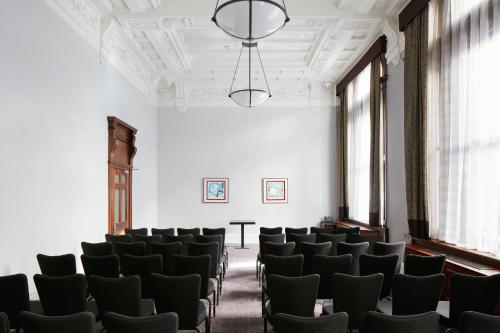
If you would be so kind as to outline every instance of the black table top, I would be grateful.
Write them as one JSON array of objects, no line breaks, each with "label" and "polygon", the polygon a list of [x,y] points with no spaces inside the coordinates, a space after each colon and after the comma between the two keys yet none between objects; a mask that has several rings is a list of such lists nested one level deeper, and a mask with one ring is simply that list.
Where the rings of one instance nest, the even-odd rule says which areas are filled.
[{"label": "black table top", "polygon": [[230,225],[243,225],[241,224],[248,225],[255,225],[256,223],[255,221],[249,220],[231,220],[230,223]]}]

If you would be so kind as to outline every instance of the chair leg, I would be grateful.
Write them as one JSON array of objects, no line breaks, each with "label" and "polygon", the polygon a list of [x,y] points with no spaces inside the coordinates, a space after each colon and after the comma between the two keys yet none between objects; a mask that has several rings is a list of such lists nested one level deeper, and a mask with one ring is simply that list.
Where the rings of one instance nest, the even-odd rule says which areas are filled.
[{"label": "chair leg", "polygon": [[201,331],[197,328],[195,328],[195,331],[199,333],[201,333]]},{"label": "chair leg", "polygon": [[259,276],[259,262],[257,258],[256,263],[256,278],[260,277]]},{"label": "chair leg", "polygon": [[211,322],[210,317],[207,317],[205,320],[205,331],[206,333],[210,333],[211,327]]},{"label": "chair leg", "polygon": [[222,293],[223,276],[222,272],[221,271],[220,276],[220,288],[219,295],[223,294]]},{"label": "chair leg", "polygon": [[261,294],[261,300],[262,312],[262,316],[266,315],[265,314],[265,300],[264,291],[262,291]]},{"label": "chair leg", "polygon": [[267,333],[267,319],[265,316],[264,321],[264,333]]},{"label": "chair leg", "polygon": [[214,299],[213,306],[213,316],[215,319],[216,315],[216,302],[215,304],[216,298],[216,291],[214,291],[213,294],[213,301]]},{"label": "chair leg", "polygon": [[209,306],[208,307],[209,317],[211,317],[211,313],[212,313],[211,311],[212,307],[212,303],[208,297],[206,298],[205,298],[208,302]]}]

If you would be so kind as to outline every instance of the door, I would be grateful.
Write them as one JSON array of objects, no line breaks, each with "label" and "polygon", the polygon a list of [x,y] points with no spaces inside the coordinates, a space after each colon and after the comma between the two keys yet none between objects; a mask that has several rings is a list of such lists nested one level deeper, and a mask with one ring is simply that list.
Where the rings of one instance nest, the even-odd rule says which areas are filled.
[{"label": "door", "polygon": [[119,235],[124,234],[125,228],[132,228],[131,221],[129,214],[131,194],[130,191],[130,176],[129,178],[130,170],[125,169],[110,167],[110,171],[112,174],[112,182],[110,192],[110,200],[112,209],[110,213],[112,221],[112,230],[109,230],[109,233]]}]

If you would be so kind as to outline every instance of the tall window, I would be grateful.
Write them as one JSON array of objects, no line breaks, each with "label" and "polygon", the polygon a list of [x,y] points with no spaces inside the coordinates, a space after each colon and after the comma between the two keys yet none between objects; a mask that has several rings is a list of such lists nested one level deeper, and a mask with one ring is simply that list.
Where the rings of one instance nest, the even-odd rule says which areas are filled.
[{"label": "tall window", "polygon": [[500,5],[498,0],[442,0],[431,2],[429,22],[429,47],[427,159],[431,237],[463,247],[493,253],[500,257],[500,115],[498,81],[500,77]]},{"label": "tall window", "polygon": [[370,81],[371,67],[369,64],[347,87],[348,99],[347,117],[348,141],[348,189],[349,217],[358,221],[368,223],[369,217],[369,209],[370,189],[369,185],[370,163],[370,140],[371,136],[370,121]]}]

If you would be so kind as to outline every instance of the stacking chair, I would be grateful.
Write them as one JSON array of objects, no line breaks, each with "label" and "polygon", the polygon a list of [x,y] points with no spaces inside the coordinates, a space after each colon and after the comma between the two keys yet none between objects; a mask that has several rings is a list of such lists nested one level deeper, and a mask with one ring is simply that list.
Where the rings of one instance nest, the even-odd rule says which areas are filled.
[{"label": "stacking chair", "polygon": [[359,234],[360,232],[360,228],[358,227],[349,228],[343,227],[336,227],[336,233],[341,234],[339,233],[344,233],[348,235],[351,234]]},{"label": "stacking chair", "polygon": [[39,254],[37,256],[37,260],[39,264],[42,275],[55,276],[60,276],[76,274],[76,263],[74,254],[69,254],[54,256],[50,256]]},{"label": "stacking chair", "polygon": [[47,316],[61,316],[87,311],[87,305],[86,301],[87,295],[87,286],[85,276],[81,274],[68,275],[64,276],[50,276],[35,274],[34,280],[43,310],[43,314]]},{"label": "stacking chair", "polygon": [[152,274],[152,280],[154,291],[154,297],[156,308],[158,313],[162,313],[173,312],[178,314],[179,320],[179,330],[196,330],[205,321],[205,332],[209,333],[211,324],[210,309],[208,311],[208,317],[205,305],[200,299],[200,295],[202,280],[200,274],[190,274],[182,276],[167,276]]},{"label": "stacking chair", "polygon": [[222,291],[222,270],[220,264],[220,252],[219,247],[220,243],[216,242],[204,243],[198,243],[194,242],[188,244],[188,252],[190,256],[210,255],[210,271],[209,275],[211,279],[215,279],[217,282],[217,298],[216,302],[218,306],[219,301],[219,297]]},{"label": "stacking chair", "polygon": [[320,281],[317,298],[320,299],[333,299],[333,294],[332,277],[334,273],[350,274],[351,270],[352,258],[352,254],[347,254],[343,255],[337,256],[313,255],[312,259],[312,273],[320,275]]},{"label": "stacking chair", "polygon": [[181,242],[182,246],[181,253],[183,255],[187,255],[188,253],[188,243],[192,242],[194,240],[194,236],[190,234],[185,234],[187,235],[171,236],[164,236],[164,243],[172,243]]},{"label": "stacking chair", "polygon": [[363,254],[367,253],[369,247],[369,243],[365,242],[361,243],[352,243],[354,244],[341,242],[337,244],[337,255],[350,254],[352,255],[352,270],[351,274],[355,275],[359,275],[359,257]]},{"label": "stacking chair", "polygon": [[405,257],[404,273],[408,275],[421,276],[432,275],[442,273],[446,257],[445,255],[423,256],[410,254]]},{"label": "stacking chair", "polygon": [[206,243],[217,242],[219,245],[219,252],[220,252],[218,265],[219,264],[221,265],[222,273],[222,277],[224,276],[225,270],[225,261],[224,242],[224,238],[222,234],[216,234],[214,235],[199,235],[195,236],[195,242],[200,243]]},{"label": "stacking chair", "polygon": [[156,228],[152,228],[151,230],[151,234],[154,235],[161,235],[163,240],[165,236],[174,236],[175,234],[175,229],[173,228],[166,228],[162,229]]},{"label": "stacking chair", "polygon": [[152,254],[158,254],[162,256],[163,268],[163,274],[168,275],[173,275],[172,262],[172,256],[175,254],[181,254],[182,248],[182,242],[166,243],[155,243],[154,241],[151,245],[151,250]]},{"label": "stacking chair", "polygon": [[289,235],[293,233],[294,234],[307,234],[308,230],[309,229],[305,227],[303,228],[297,228],[285,227],[285,230],[286,242],[290,242],[293,240],[289,239]]},{"label": "stacking chair", "polygon": [[390,243],[376,242],[374,245],[373,250],[373,254],[380,256],[385,255],[394,254],[398,254],[399,256],[397,265],[396,269],[396,273],[400,273],[402,260],[404,259],[406,244],[405,242]]},{"label": "stacking chair", "polygon": [[265,247],[264,249],[263,244],[267,242],[281,244],[285,242],[285,235],[283,234],[270,234],[272,235],[264,234],[260,234],[259,237],[259,253],[257,254],[256,265],[256,279],[260,279],[261,270],[261,266],[263,262],[263,259],[266,254],[265,251]]},{"label": "stacking chair", "polygon": [[[193,274],[197,274],[201,276],[200,298],[207,300],[209,304],[209,312],[212,308],[213,317],[217,316],[215,307],[216,303],[216,290],[213,282],[210,278],[210,263],[211,259],[210,255],[191,256],[177,255],[173,255],[173,272],[175,276],[179,276]],[[209,296],[213,295],[213,302],[210,301]]]},{"label": "stacking chair", "polygon": [[136,275],[141,278],[141,297],[147,299],[152,297],[152,293],[150,285],[150,274],[155,273],[163,274],[162,257],[160,254],[145,256],[136,256],[124,254],[122,258],[121,263],[121,271],[124,276],[131,276]]},{"label": "stacking chair", "polygon": [[496,333],[500,332],[500,316],[496,315],[491,315],[483,314],[478,312],[470,311],[466,311],[461,314],[459,322],[459,332],[462,333]]},{"label": "stacking chair", "polygon": [[281,313],[277,313],[274,317],[274,329],[276,333],[319,333],[323,332],[334,333],[347,333],[348,315],[344,312],[317,317],[301,317],[293,315]]},{"label": "stacking chair", "polygon": [[432,311],[436,311],[441,291],[445,278],[444,274],[439,274],[424,276],[415,276],[400,274],[395,274],[393,278],[392,293],[392,300],[384,299],[379,302],[378,310],[386,314],[399,315],[409,315],[420,314]]},{"label": "stacking chair", "polygon": [[2,312],[0,312],[0,333],[10,333],[10,328],[8,315],[6,313]]},{"label": "stacking chair", "polygon": [[126,243],[120,242],[116,242],[113,244],[115,253],[119,256],[120,260],[120,266],[122,261],[125,254],[137,256],[142,256],[146,255],[146,247],[144,242],[134,242]]},{"label": "stacking chair", "polygon": [[46,316],[24,311],[20,314],[19,319],[21,330],[24,333],[69,333],[67,332],[76,333],[96,333],[96,320],[94,315],[90,312],[82,312],[75,314],[60,316]]},{"label": "stacking chair", "polygon": [[113,254],[113,248],[111,243],[106,242],[94,243],[82,242],[81,245],[82,250],[84,255],[93,256],[105,256]]},{"label": "stacking chair", "polygon": [[82,255],[81,260],[84,272],[86,277],[89,277],[91,275],[96,275],[104,277],[114,278],[118,278],[120,271],[119,262],[119,258],[117,255],[97,256]]},{"label": "stacking chair", "polygon": [[125,230],[125,234],[131,236],[131,241],[137,241],[136,236],[138,235],[147,236],[148,234],[148,230],[147,228],[143,228],[131,229],[126,228]]},{"label": "stacking chair", "polygon": [[130,234],[118,235],[106,234],[105,237],[106,242],[112,243],[112,244],[116,242],[121,242],[125,243],[132,242],[132,237]]},{"label": "stacking chair", "polygon": [[359,260],[359,267],[361,276],[370,275],[376,273],[382,273],[384,277],[382,288],[380,294],[380,299],[390,296],[391,289],[392,285],[392,280],[395,273],[399,255],[394,254],[379,256],[368,254],[361,254]]},{"label": "stacking chair", "polygon": [[310,232],[311,234],[314,233],[317,235],[317,241],[318,239],[320,234],[334,234],[335,232],[335,228],[331,227],[326,228],[314,227],[310,227]]},{"label": "stacking chair", "polygon": [[[369,311],[365,314],[364,319],[362,333],[424,333],[436,333],[440,332],[439,321],[439,314],[435,312],[429,312],[422,314],[403,316],[393,316],[371,311]],[[484,333],[481,331],[475,331],[478,332]]]},{"label": "stacking chair", "polygon": [[319,283],[319,275],[312,275],[297,277],[288,277],[272,274],[267,277],[268,286],[269,304],[266,308],[264,322],[264,332],[267,333],[267,325],[268,321],[274,326],[274,314],[281,313],[304,317],[314,317],[314,311]]},{"label": "stacking chair", "polygon": [[0,312],[7,314],[11,328],[16,329],[18,328],[18,316],[23,311],[30,311],[31,307],[30,307],[28,283],[26,275],[22,274],[14,274],[16,275],[2,276],[0,278]]},{"label": "stacking chair", "polygon": [[332,243],[331,254],[332,256],[336,256],[338,254],[337,251],[337,244],[341,242],[346,242],[347,238],[347,234],[344,233],[340,234],[332,234],[320,233],[322,234],[317,234],[317,239],[315,240],[319,243],[327,242],[331,242]]},{"label": "stacking chair", "polygon": [[202,228],[202,231],[203,235],[209,236],[220,235],[222,236],[222,246],[221,251],[223,255],[222,257],[223,261],[224,275],[228,266],[228,260],[229,256],[225,241],[226,237],[226,229],[224,228]]},{"label": "stacking chair", "polygon": [[137,234],[136,236],[135,234],[135,240],[138,242],[144,242],[145,244],[145,249],[146,255],[151,255],[151,244],[152,242],[161,243],[163,239],[161,235],[144,236],[144,235]]},{"label": "stacking chair", "polygon": [[265,227],[260,227],[260,234],[269,235],[278,235],[283,233],[283,231],[282,227],[269,228]]},{"label": "stacking chair", "polygon": [[369,234],[364,234],[352,233],[347,235],[347,243],[361,243],[366,242],[370,245],[369,246],[367,253],[369,254],[373,254],[374,249],[374,245],[378,240],[378,234],[371,233]]},{"label": "stacking chair", "polygon": [[287,237],[289,242],[295,242],[295,254],[300,254],[301,252],[301,244],[305,242],[311,243],[315,243],[316,241],[316,234],[296,234],[292,233]]},{"label": "stacking chair", "polygon": [[263,251],[266,255],[285,256],[289,256],[294,255],[295,251],[295,244],[294,242],[282,243],[277,243],[265,242],[263,245]]},{"label": "stacking chair", "polygon": [[330,255],[331,251],[332,244],[330,242],[320,243],[314,243],[304,242],[300,244],[301,248],[300,252],[304,255],[304,263],[303,268],[302,275],[307,275],[312,274],[312,259],[314,255]]},{"label": "stacking chair", "polygon": [[186,235],[191,235],[194,237],[201,234],[201,232],[200,228],[177,228],[177,233],[179,236]]},{"label": "stacking chair", "polygon": [[131,317],[111,312],[107,312],[102,319],[103,325],[107,333],[177,333],[178,325],[178,315],[175,313],[162,313],[162,314],[145,317]]},{"label": "stacking chair", "polygon": [[332,276],[333,294],[333,305],[323,306],[323,314],[331,314],[339,312],[346,312],[349,316],[349,328],[353,330],[362,328],[362,323],[363,317],[367,311],[374,311],[376,310],[383,281],[383,274],[379,273],[366,276],[355,276],[336,273]]}]

